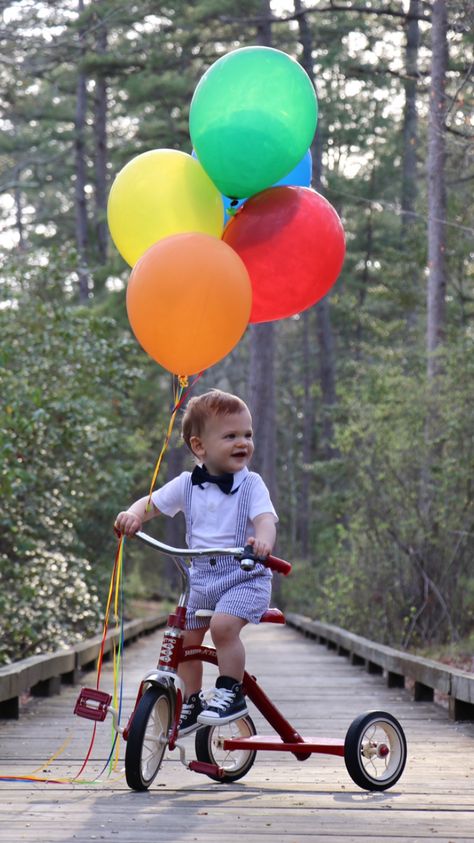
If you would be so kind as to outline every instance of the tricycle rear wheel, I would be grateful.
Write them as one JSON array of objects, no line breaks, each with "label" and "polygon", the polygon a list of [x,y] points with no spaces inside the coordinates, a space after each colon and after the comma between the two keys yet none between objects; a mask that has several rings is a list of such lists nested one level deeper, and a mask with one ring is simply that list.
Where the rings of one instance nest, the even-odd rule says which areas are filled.
[{"label": "tricycle rear wheel", "polygon": [[394,785],[401,776],[405,766],[407,754],[406,738],[399,722],[390,714],[383,711],[372,711],[358,716],[349,727],[345,740],[344,757],[347,769],[354,782],[363,789],[375,791],[382,791]]},{"label": "tricycle rear wheel", "polygon": [[227,783],[235,781],[241,778],[249,771],[253,764],[257,754],[255,750],[243,749],[224,750],[223,746],[224,740],[252,737],[256,732],[256,728],[250,716],[248,715],[223,725],[201,727],[196,733],[195,744],[196,757],[200,761],[217,765],[225,770],[223,777],[208,774],[210,778],[216,781]]}]

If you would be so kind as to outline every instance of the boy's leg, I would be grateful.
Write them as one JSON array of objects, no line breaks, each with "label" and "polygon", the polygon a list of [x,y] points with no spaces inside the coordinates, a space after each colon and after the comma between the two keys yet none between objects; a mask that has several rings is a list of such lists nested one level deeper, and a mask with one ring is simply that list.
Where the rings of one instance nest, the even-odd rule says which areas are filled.
[{"label": "boy's leg", "polygon": [[[186,697],[199,692],[202,686],[203,663],[198,659],[180,664],[178,668],[178,676],[183,680],[186,690]],[[207,631],[208,627],[184,631],[183,646],[186,647],[200,646]]]},{"label": "boy's leg", "polygon": [[212,618],[210,626],[211,634],[216,649],[220,675],[233,677],[238,682],[242,682],[245,665],[245,650],[239,634],[248,621],[229,614],[216,612]]},{"label": "boy's leg", "polygon": [[241,685],[245,666],[245,651],[239,634],[248,621],[229,614],[217,612],[211,620],[211,633],[217,652],[219,672],[214,695],[204,710],[197,717],[197,722],[207,725],[216,725],[228,723],[246,715],[248,711]]},{"label": "boy's leg", "polygon": [[[178,676],[185,682],[185,699],[182,709],[179,727],[179,735],[183,736],[196,730],[200,726],[196,719],[204,707],[204,701],[201,691],[203,666],[201,661],[197,660],[193,660],[179,665],[178,670]],[[192,630],[187,630],[184,635],[183,642],[184,647],[200,646],[208,627]]]}]

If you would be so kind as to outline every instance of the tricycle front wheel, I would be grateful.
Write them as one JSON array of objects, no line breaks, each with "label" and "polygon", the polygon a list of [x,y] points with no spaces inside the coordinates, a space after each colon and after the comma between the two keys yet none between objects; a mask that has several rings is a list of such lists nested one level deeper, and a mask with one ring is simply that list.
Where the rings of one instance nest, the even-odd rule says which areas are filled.
[{"label": "tricycle front wheel", "polygon": [[345,740],[344,757],[347,769],[355,784],[366,790],[382,791],[394,785],[401,776],[405,766],[407,754],[406,739],[401,725],[391,714],[381,711],[373,711],[358,716],[349,727]]},{"label": "tricycle front wheel", "polygon": [[134,713],[128,736],[125,757],[125,768],[127,784],[136,791],[143,791],[148,789],[159,771],[168,742],[168,736],[171,724],[173,708],[171,692],[168,688],[161,685],[152,685],[143,694]]}]

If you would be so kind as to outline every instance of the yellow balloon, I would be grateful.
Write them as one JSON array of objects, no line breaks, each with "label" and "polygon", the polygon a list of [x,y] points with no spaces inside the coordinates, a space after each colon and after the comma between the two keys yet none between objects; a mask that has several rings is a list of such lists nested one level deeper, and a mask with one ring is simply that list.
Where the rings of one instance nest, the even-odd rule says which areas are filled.
[{"label": "yellow balloon", "polygon": [[181,151],[169,149],[158,149],[141,154],[134,158],[119,172],[114,181],[109,196],[107,213],[110,232],[116,247],[124,259],[133,266],[149,247],[158,241],[170,235],[189,232],[205,233],[220,238],[223,229],[224,213],[222,196],[196,159]]}]

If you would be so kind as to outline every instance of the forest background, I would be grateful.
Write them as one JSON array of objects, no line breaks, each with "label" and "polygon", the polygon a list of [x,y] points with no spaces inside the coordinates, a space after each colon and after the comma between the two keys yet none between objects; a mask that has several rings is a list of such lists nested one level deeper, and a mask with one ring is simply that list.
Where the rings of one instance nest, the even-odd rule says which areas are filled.
[{"label": "forest background", "polygon": [[[219,56],[238,47],[262,43],[296,56],[314,81],[321,108],[313,150],[314,185],[340,213],[347,236],[347,257],[338,283],[324,300],[298,317],[250,327],[235,351],[202,376],[196,391],[219,387],[237,392],[251,404],[256,428],[255,468],[263,472],[280,514],[278,553],[294,562],[294,573],[278,595],[278,603],[392,645],[418,649],[474,641],[474,497],[473,378],[474,372],[473,181],[474,177],[472,103],[473,8],[469,0],[338,0],[230,1],[64,0],[0,2],[0,242],[2,247],[0,289],[0,499],[0,663],[58,647],[97,630],[116,546],[111,527],[116,512],[147,491],[172,406],[170,376],[148,358],[131,335],[123,299],[129,270],[109,241],[106,220],[107,194],[116,172],[136,154],[158,147],[191,151],[188,129],[189,104],[198,78]],[[125,573],[127,595],[155,598],[173,594],[171,571],[129,541]],[[159,482],[190,466],[189,458],[175,433]],[[180,517],[155,521],[153,531],[171,543],[182,543]]]}]

